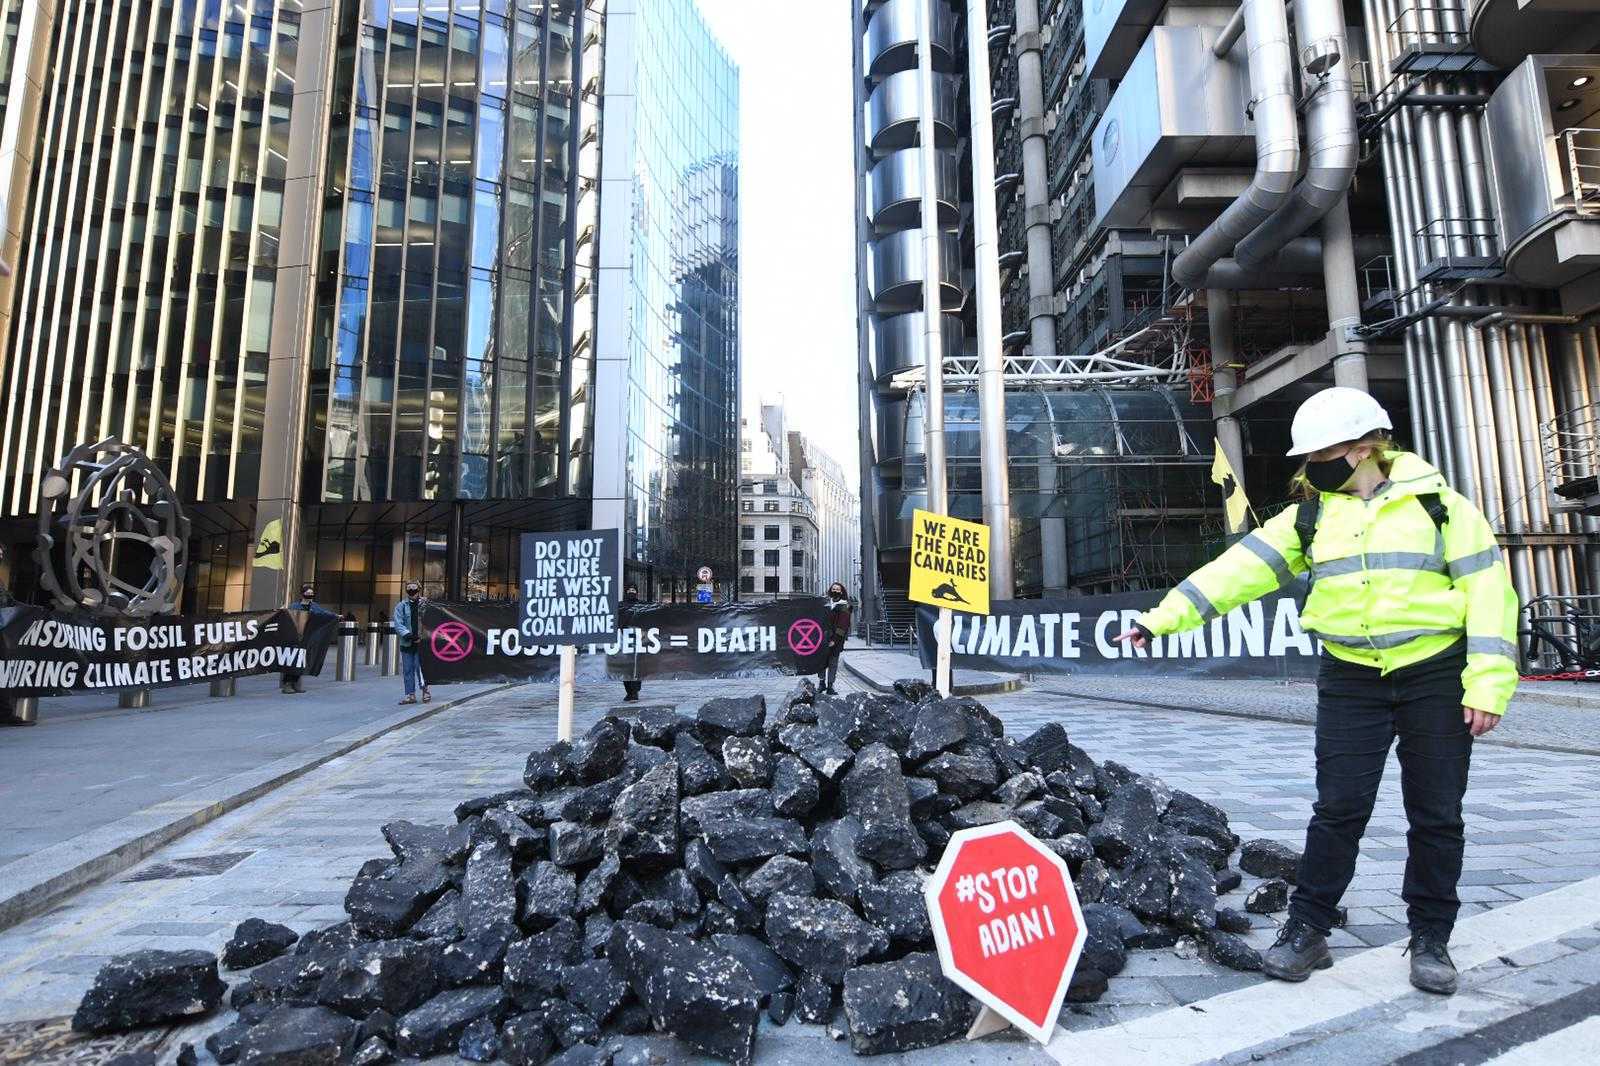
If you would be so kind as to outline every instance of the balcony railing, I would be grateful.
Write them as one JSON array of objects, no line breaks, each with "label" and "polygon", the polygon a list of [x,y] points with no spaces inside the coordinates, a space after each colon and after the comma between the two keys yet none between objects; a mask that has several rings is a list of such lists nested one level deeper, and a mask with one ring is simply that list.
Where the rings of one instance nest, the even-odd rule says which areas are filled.
[{"label": "balcony railing", "polygon": [[1600,215],[1600,129],[1575,127],[1560,132],[1557,136],[1562,155],[1566,161],[1573,208],[1580,215],[1591,217]]}]

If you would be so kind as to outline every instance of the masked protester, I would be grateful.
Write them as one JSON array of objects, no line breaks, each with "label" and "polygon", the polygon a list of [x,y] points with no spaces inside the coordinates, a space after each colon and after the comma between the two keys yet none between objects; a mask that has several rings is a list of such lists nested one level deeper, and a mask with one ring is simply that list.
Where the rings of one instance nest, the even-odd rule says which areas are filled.
[{"label": "masked protester", "polygon": [[421,671],[420,661],[421,615],[426,603],[419,583],[410,582],[405,585],[405,595],[392,614],[391,622],[398,636],[405,690],[405,696],[399,703],[403,705],[417,703],[419,689],[421,703],[431,702],[431,692]]},{"label": "masked protester", "polygon": [[1291,455],[1307,457],[1298,481],[1308,499],[1274,517],[1182,583],[1119,638],[1142,648],[1154,637],[1196,627],[1307,572],[1313,583],[1300,620],[1323,643],[1315,733],[1317,796],[1287,920],[1262,962],[1265,974],[1296,982],[1333,963],[1325,940],[1356,865],[1359,841],[1372,812],[1389,749],[1396,742],[1409,833],[1403,895],[1407,905],[1411,984],[1427,992],[1452,994],[1458,978],[1447,948],[1459,908],[1457,888],[1464,858],[1462,807],[1473,740],[1496,727],[1518,683],[1517,598],[1491,528],[1481,512],[1422,458],[1392,446],[1390,417],[1374,399],[1359,390],[1335,386],[1308,398],[1293,418]]},{"label": "masked protester", "polygon": [[[631,676],[624,678],[623,682],[625,691],[624,702],[638,702],[642,681],[638,673],[638,650],[635,646],[631,670]],[[624,607],[635,607],[641,602],[636,584],[629,582],[625,588],[624,594],[621,602]]]},{"label": "masked protester", "polygon": [[820,692],[834,693],[839,657],[849,636],[852,616],[852,605],[844,586],[836,581],[827,590],[827,644],[825,662],[818,675]]},{"label": "masked protester", "polygon": [[[289,605],[288,610],[332,616],[333,613],[315,602],[314,587],[308,584],[302,587],[299,600]],[[303,674],[299,671],[287,669],[280,672],[280,691],[285,694],[304,693]]]}]

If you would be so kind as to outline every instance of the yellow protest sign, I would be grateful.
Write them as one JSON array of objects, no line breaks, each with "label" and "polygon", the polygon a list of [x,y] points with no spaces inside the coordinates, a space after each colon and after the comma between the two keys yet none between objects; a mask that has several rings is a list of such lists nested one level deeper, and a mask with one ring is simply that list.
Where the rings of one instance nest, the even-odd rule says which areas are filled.
[{"label": "yellow protest sign", "polygon": [[266,524],[255,548],[253,563],[258,567],[280,570],[284,569],[282,519],[273,519]]},{"label": "yellow protest sign", "polygon": [[912,601],[977,614],[989,614],[989,530],[987,526],[916,509],[913,521],[909,597]]}]

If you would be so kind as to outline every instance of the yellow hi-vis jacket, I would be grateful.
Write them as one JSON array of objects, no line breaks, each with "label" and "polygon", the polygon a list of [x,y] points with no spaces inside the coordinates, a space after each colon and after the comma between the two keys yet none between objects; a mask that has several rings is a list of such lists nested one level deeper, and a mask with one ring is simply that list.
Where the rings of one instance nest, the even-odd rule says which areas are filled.
[{"label": "yellow hi-vis jacket", "polygon": [[[1388,452],[1392,464],[1389,483],[1369,501],[1345,493],[1323,493],[1317,531],[1306,553],[1295,527],[1297,507],[1287,508],[1183,581],[1139,621],[1156,636],[1193,628],[1288,583],[1294,576],[1309,571],[1312,585],[1301,615],[1302,624],[1338,659],[1381,669],[1384,674],[1447,651],[1465,637],[1464,706],[1502,715],[1518,683],[1518,599],[1490,526],[1476,506],[1450,488],[1436,468],[1413,453]],[[1449,521],[1440,530],[1417,497],[1435,493],[1447,509]]]}]

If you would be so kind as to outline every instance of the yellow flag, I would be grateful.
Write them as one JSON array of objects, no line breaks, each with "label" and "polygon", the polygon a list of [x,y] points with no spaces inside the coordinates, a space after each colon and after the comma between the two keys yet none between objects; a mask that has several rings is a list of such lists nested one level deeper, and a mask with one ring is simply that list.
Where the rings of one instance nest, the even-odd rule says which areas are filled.
[{"label": "yellow flag", "polygon": [[284,568],[282,523],[281,519],[274,519],[266,524],[255,547],[253,563],[258,567],[280,570]]},{"label": "yellow flag", "polygon": [[1249,510],[1248,499],[1222,447],[1217,445],[1212,470],[1212,481],[1222,488],[1224,499],[1228,530],[1233,533],[1242,532],[1247,528],[1246,517]]}]

